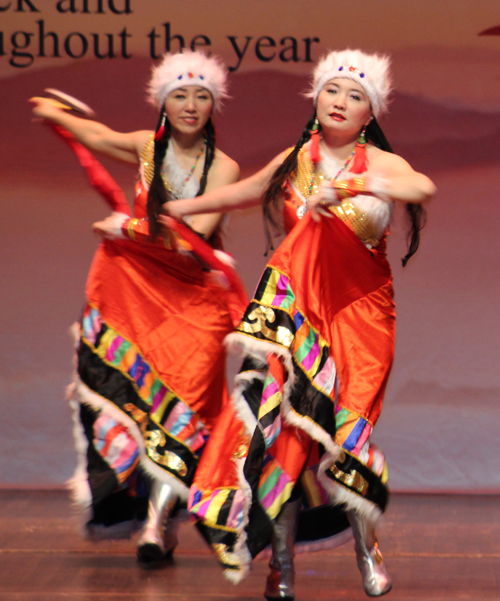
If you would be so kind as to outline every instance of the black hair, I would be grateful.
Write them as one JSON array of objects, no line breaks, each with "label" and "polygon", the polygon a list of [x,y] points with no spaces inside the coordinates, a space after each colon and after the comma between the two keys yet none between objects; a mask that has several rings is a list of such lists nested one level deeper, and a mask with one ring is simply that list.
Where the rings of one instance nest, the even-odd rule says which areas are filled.
[{"label": "black hair", "polygon": [[[263,210],[268,242],[268,248],[272,248],[272,239],[269,224],[276,228],[277,224],[272,214],[272,209],[277,208],[280,196],[285,183],[297,169],[299,151],[311,139],[311,131],[316,119],[316,112],[314,112],[305,127],[293,150],[275,171],[263,195]],[[418,249],[420,241],[420,232],[426,224],[426,212],[422,204],[412,203],[406,203],[405,207],[410,223],[410,228],[408,234],[408,252],[402,260],[403,268]],[[392,153],[394,152],[375,117],[373,117],[366,129],[366,137],[369,142],[380,149]],[[318,124],[319,133],[322,125]]]},{"label": "black hair", "polygon": [[[407,235],[408,251],[406,255],[402,258],[402,265],[405,267],[410,258],[415,254],[418,249],[420,242],[420,232],[426,224],[427,214],[425,209],[421,204],[415,203],[406,203],[405,208],[407,216],[410,222],[410,227]],[[387,140],[377,120],[374,116],[366,130],[367,139],[374,145],[383,150],[392,153],[394,152],[391,146]]]},{"label": "black hair", "polygon": [[[311,131],[316,119],[316,110],[308,121],[302,132],[300,139],[297,142],[292,152],[288,154],[284,161],[275,171],[263,195],[263,211],[265,230],[267,241],[267,247],[266,254],[269,249],[274,249],[272,243],[272,234],[269,225],[272,225],[275,229],[279,229],[279,226],[273,215],[273,209],[277,208],[284,184],[297,169],[298,161],[298,156],[301,149],[311,138]],[[321,127],[318,123],[319,131],[321,131]]]},{"label": "black hair", "polygon": [[[164,121],[164,134],[158,139],[154,139],[154,174],[149,188],[147,202],[147,212],[150,228],[151,235],[155,238],[160,232],[160,226],[158,222],[158,218],[161,213],[162,205],[167,202],[173,200],[172,195],[165,185],[162,176],[162,169],[169,143],[171,127],[164,108],[161,111],[156,130],[157,133]],[[206,142],[204,167],[197,196],[202,195],[206,188],[209,170],[213,162],[215,155],[215,146],[216,142],[215,129],[210,117],[205,126],[204,130]]]}]

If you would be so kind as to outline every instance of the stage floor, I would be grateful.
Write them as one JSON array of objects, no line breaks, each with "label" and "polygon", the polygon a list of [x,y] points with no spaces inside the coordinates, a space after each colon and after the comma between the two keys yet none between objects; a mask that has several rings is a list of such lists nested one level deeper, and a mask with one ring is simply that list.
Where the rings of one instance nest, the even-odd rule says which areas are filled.
[{"label": "stage floor", "polygon": [[[62,491],[22,491],[0,490],[0,600],[7,601],[157,601],[170,599],[174,601],[245,601],[261,599],[267,568],[267,561],[256,561],[248,578],[236,587],[225,580],[213,557],[191,524],[185,523],[180,530],[181,541],[172,561],[158,570],[145,570],[136,565],[134,541],[117,541],[94,544],[81,539],[77,531],[78,525],[66,493]],[[497,496],[410,495],[394,494],[378,539],[394,582],[393,589],[385,598],[389,601],[443,601],[500,599],[500,502]],[[297,576],[297,601],[344,600],[359,601],[367,599],[362,589],[351,543],[336,550],[298,556],[296,560]]]}]

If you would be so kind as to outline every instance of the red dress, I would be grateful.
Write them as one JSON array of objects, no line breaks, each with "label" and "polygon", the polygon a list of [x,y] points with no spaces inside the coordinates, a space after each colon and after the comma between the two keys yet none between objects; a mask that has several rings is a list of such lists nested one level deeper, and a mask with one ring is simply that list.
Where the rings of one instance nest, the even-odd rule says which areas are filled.
[{"label": "red dress", "polygon": [[[176,251],[176,236],[170,233],[153,242],[141,235],[140,223],[137,227],[137,240],[103,241],[95,255],[86,286],[87,303],[82,317],[77,355],[77,374],[72,397],[77,401],[80,456],[79,467],[72,483],[77,499],[86,510],[86,524],[93,533],[111,535],[110,527],[127,530],[134,519],[143,517],[145,506],[140,471],[172,484],[180,498],[185,500],[201,453],[218,417],[227,401],[223,339],[234,327],[234,314],[238,301],[233,293],[222,286],[215,276],[190,255]],[[138,219],[146,216],[147,189],[143,176],[136,189],[135,212]]]},{"label": "red dress", "polygon": [[394,353],[395,321],[391,271],[385,255],[385,236],[374,241],[369,216],[347,201],[334,211],[335,218],[322,218],[318,224],[307,214],[299,221],[297,211],[307,193],[311,163],[306,149],[300,153],[298,171],[285,187],[283,215],[287,236],[269,262],[253,299],[236,331],[228,339],[229,346],[245,357],[230,406],[224,412],[202,458],[190,493],[189,510],[196,516],[199,529],[212,546],[231,580],[238,581],[247,571],[251,560],[268,544],[273,524],[285,502],[300,485],[305,502],[299,520],[298,540],[307,541],[310,549],[341,538],[348,522],[339,503],[376,518],[385,508],[388,499],[386,463],[381,452],[370,441],[371,430],[378,419]]}]

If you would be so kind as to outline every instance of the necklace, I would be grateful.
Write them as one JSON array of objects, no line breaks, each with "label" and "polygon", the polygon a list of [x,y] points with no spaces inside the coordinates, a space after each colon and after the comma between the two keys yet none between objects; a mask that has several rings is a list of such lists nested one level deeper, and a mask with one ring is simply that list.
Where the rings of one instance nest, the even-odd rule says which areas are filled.
[{"label": "necklace", "polygon": [[[336,181],[343,171],[348,167],[355,155],[356,151],[356,146],[344,164],[335,176],[331,181]],[[312,195],[314,186],[316,179],[316,164],[313,164],[312,176],[309,187],[309,196]],[[301,219],[304,215],[307,209],[306,206],[306,202],[297,208],[297,216]]]},{"label": "necklace", "polygon": [[[344,164],[335,176],[331,181],[336,181],[342,172],[348,167],[354,156],[356,152],[356,146]],[[309,188],[309,195],[311,195],[313,190],[314,185],[316,178],[316,165],[314,165],[313,168],[312,176]]]},{"label": "necklace", "polygon": [[206,145],[206,139],[204,139],[203,144],[198,153],[192,166],[189,171],[187,176],[183,182],[179,190],[175,191],[171,190],[172,195],[174,200],[179,200],[182,198],[182,194],[186,185],[193,175],[199,161],[205,149]]}]

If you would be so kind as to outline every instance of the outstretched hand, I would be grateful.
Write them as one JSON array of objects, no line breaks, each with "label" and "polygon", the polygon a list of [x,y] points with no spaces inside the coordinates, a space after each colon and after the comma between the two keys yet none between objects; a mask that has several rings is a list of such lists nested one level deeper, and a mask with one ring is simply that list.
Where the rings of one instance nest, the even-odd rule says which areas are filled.
[{"label": "outstretched hand", "polygon": [[319,187],[318,193],[309,197],[306,203],[307,209],[311,214],[312,219],[318,223],[320,220],[320,216],[322,215],[329,218],[333,217],[332,213],[328,210],[328,206],[338,206],[340,203],[334,190],[333,182],[328,181],[322,183]]},{"label": "outstretched hand", "polygon": [[126,239],[126,237],[122,231],[122,226],[125,220],[129,219],[131,217],[125,213],[113,212],[112,214],[102,221],[95,222],[92,226],[93,231],[103,237],[111,240]]},{"label": "outstretched hand", "polygon": [[[178,201],[173,201],[165,202],[162,206],[162,212],[166,215],[178,221],[182,221],[184,215],[180,209],[183,202],[182,199]],[[161,216],[158,220],[161,221]]]},{"label": "outstretched hand", "polygon": [[42,121],[46,120],[51,121],[62,112],[71,108],[54,99],[42,97],[33,97],[28,100],[28,104],[32,105],[32,110],[35,121]]}]

